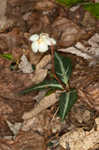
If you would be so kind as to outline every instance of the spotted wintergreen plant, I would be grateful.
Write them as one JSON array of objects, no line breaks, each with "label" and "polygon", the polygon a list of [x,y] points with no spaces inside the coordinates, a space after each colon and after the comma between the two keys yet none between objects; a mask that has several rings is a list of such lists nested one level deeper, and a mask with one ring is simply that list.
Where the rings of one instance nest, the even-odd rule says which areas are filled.
[{"label": "spotted wintergreen plant", "polygon": [[[77,93],[75,89],[69,89],[67,92],[65,87],[65,89],[64,90],[64,86],[59,83],[56,79],[49,79],[51,80],[46,80],[40,83],[35,85],[20,92],[20,94],[26,94],[35,90],[37,91],[40,90],[48,89],[53,91],[58,90],[60,90],[62,93],[59,98],[59,113],[58,113],[61,119],[64,120],[65,118],[65,117],[71,109],[74,103],[76,102],[77,98]],[[72,67],[71,60],[68,58],[64,58],[66,57],[62,56],[55,52],[55,58],[54,56],[55,62],[55,71],[57,76],[62,82],[65,86],[66,88],[67,87],[70,76],[72,71]]]},{"label": "spotted wintergreen plant", "polygon": [[[48,46],[50,46],[52,58],[52,70],[50,71],[51,77],[50,75],[50,79],[47,80],[47,79],[40,83],[26,89],[20,92],[20,94],[26,94],[35,90],[37,91],[40,90],[48,89],[47,94],[44,96],[48,96],[51,93],[57,91],[55,90],[60,90],[61,94],[62,93],[59,97],[59,111],[58,113],[61,119],[64,120],[65,118],[65,117],[71,109],[74,103],[76,102],[77,98],[77,94],[76,89],[70,89],[69,85],[69,81],[72,71],[72,63],[70,58],[67,58],[61,55],[54,51],[54,46],[52,45],[56,44],[56,41],[48,36],[47,34],[42,34],[42,36],[37,36],[36,34],[30,38],[34,43],[33,42],[34,46],[32,48],[34,47],[34,50],[32,49],[34,53],[37,52],[41,52],[41,53],[48,50]],[[43,50],[42,43],[44,46],[44,42],[45,40],[45,44],[44,49],[46,50]],[[34,44],[38,44],[38,45],[36,48]],[[41,43],[40,47],[39,47],[39,43],[40,45]],[[43,35],[45,37],[42,37]],[[38,42],[36,43],[35,42],[35,41]]]}]

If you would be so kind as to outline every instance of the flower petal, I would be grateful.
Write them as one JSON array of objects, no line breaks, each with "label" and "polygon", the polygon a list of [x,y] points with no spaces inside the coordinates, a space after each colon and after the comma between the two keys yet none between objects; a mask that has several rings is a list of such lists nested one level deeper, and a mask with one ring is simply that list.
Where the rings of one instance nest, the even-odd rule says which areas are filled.
[{"label": "flower petal", "polygon": [[39,44],[39,52],[43,53],[47,51],[48,51],[48,45],[44,42],[43,42]]},{"label": "flower petal", "polygon": [[51,38],[43,38],[44,43],[50,46],[51,44],[52,46],[50,39]]},{"label": "flower petal", "polygon": [[49,45],[49,46],[54,45],[56,44],[56,40],[54,38],[50,38],[48,34],[44,33],[40,34],[40,39],[42,39],[45,43]]},{"label": "flower petal", "polygon": [[40,38],[46,38],[50,36],[46,33],[41,33],[40,36]]},{"label": "flower petal", "polygon": [[56,40],[52,38],[50,38],[51,45],[55,45],[56,44]]},{"label": "flower petal", "polygon": [[39,35],[35,34],[31,36],[30,36],[29,40],[34,42],[38,40],[39,39]]},{"label": "flower petal", "polygon": [[32,43],[31,47],[33,52],[36,53],[37,53],[39,49],[39,45],[37,41],[36,41]]}]

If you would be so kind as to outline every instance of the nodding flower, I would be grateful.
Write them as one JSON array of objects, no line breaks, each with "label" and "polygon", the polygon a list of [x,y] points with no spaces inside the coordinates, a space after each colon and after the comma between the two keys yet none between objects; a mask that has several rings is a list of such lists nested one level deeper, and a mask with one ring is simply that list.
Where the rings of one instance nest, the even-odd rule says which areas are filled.
[{"label": "nodding flower", "polygon": [[52,38],[51,39],[47,33],[41,33],[40,35],[36,34],[32,35],[29,39],[32,43],[31,47],[33,52],[35,53],[39,52],[43,53],[47,51],[48,51],[49,46],[54,45],[56,44],[56,40]]}]

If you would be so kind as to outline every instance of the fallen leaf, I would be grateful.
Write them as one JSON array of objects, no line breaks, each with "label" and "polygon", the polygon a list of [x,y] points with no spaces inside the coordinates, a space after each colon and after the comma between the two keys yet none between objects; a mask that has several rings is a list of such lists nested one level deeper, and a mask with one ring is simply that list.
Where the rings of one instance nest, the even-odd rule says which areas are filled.
[{"label": "fallen leaf", "polygon": [[35,84],[37,84],[43,81],[47,75],[48,69],[46,67],[51,61],[51,55],[48,55],[44,56],[41,60],[36,66],[36,68],[34,76],[32,79],[32,83]]},{"label": "fallen leaf", "polygon": [[31,131],[29,132],[23,132],[25,133],[18,136],[17,137],[16,141],[14,142],[13,147],[15,147],[15,149],[20,150],[20,149],[25,150],[34,150],[32,149],[37,150],[46,150],[46,146],[44,136],[43,136],[38,133],[34,131],[35,132]]},{"label": "fallen leaf", "polygon": [[22,123],[18,123],[12,124],[10,121],[6,120],[6,121],[8,125],[8,126],[12,132],[14,136],[14,139],[16,137],[22,125]]},{"label": "fallen leaf", "polygon": [[20,64],[19,62],[18,66],[21,72],[22,71],[24,73],[32,73],[33,71],[32,65],[30,63],[25,55],[22,55],[20,59]]},{"label": "fallen leaf", "polygon": [[37,106],[35,106],[35,108],[29,112],[25,112],[22,118],[25,119],[23,120],[29,119],[33,117],[42,111],[46,109],[56,103],[58,100],[56,97],[56,93],[54,93],[50,95],[45,97],[41,100]]},{"label": "fallen leaf", "polygon": [[58,45],[64,47],[70,46],[76,42],[82,39],[85,39],[89,37],[89,35],[82,29],[77,25],[70,20],[64,17],[57,17],[57,18],[52,25],[52,26],[58,37],[59,41]]},{"label": "fallen leaf", "polygon": [[24,120],[21,130],[24,131],[29,131],[31,129],[34,131],[38,131],[42,134],[43,132],[43,134],[49,132],[51,127],[50,125],[49,127],[50,121],[52,116],[50,111],[49,110],[45,110],[41,113],[40,113],[36,116],[27,120]]},{"label": "fallen leaf", "polygon": [[13,22],[8,20],[7,19],[6,14],[7,0],[1,1],[3,0],[0,0],[0,32],[2,32],[5,28],[6,27],[7,27],[13,24]]},{"label": "fallen leaf", "polygon": [[[65,134],[61,137],[59,142],[61,146],[65,148],[66,150],[66,143],[68,144],[70,149],[73,150],[90,150],[88,149],[93,148],[97,143],[98,145],[99,139],[99,130],[95,131],[93,129],[89,132],[85,131],[81,128],[77,128]],[[96,123],[98,122],[98,125],[97,123],[98,128],[96,129],[99,129],[99,118],[97,118]]]},{"label": "fallen leaf", "polygon": [[94,66],[97,64],[99,64],[99,34],[97,33],[93,35],[88,41],[88,46],[85,46],[83,43],[79,42],[76,43],[75,46],[73,46],[71,47],[58,49],[58,51],[64,52],[67,53],[75,54],[76,55],[84,58],[85,59],[89,60],[89,66],[95,65]]},{"label": "fallen leaf", "polygon": [[48,0],[45,0],[41,1],[43,2],[39,1],[36,3],[34,8],[37,10],[46,10],[53,9],[55,7],[55,3],[52,2]]},{"label": "fallen leaf", "polygon": [[13,146],[6,141],[4,140],[0,140],[0,146],[1,150],[16,150]]},{"label": "fallen leaf", "polygon": [[41,60],[36,66],[36,68],[37,70],[42,69],[44,69],[51,61],[51,55],[45,55]]},{"label": "fallen leaf", "polygon": [[41,70],[37,70],[36,69],[35,74],[31,79],[31,81],[33,84],[37,84],[41,82],[46,78],[48,70],[44,69],[46,70],[43,69],[39,69]]},{"label": "fallen leaf", "polygon": [[7,118],[9,117],[7,116],[11,113],[13,113],[13,110],[8,104],[4,103],[2,98],[0,98],[0,117],[4,116],[2,117]]}]

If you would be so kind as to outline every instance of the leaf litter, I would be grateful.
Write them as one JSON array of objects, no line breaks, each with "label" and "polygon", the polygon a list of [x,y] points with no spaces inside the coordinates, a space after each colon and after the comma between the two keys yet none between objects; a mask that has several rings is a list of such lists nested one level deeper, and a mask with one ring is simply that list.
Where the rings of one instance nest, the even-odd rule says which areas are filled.
[{"label": "leaf litter", "polygon": [[[86,114],[81,121],[82,114],[79,114],[78,120],[79,124],[75,121],[77,118],[76,114],[72,115],[72,110],[66,118],[64,123],[57,119],[56,113],[58,101],[58,96],[54,93],[43,98],[41,93],[41,98],[35,99],[38,94],[36,91],[22,96],[17,95],[18,92],[32,85],[37,84],[44,80],[47,76],[49,69],[48,65],[51,64],[51,56],[49,53],[45,54],[38,54],[36,55],[31,53],[31,43],[29,43],[28,39],[32,34],[36,33],[38,34],[44,32],[49,34],[57,40],[57,50],[63,55],[68,56],[72,59],[73,63],[73,71],[70,82],[70,86],[77,89],[78,95],[79,97],[77,103],[81,111],[84,107],[88,111],[94,111],[94,117],[97,117],[95,120],[98,120],[99,104],[99,69],[98,65],[99,35],[99,30],[98,26],[99,22],[95,17],[91,15],[80,6],[73,10],[73,14],[70,7],[70,9],[60,5],[53,0],[49,1],[50,0],[37,1],[29,0],[27,3],[27,0],[20,1],[18,0],[11,0],[9,1],[5,0],[0,2],[0,11],[2,12],[0,16],[0,54],[6,55],[7,54],[11,54],[14,58],[15,61],[19,62],[20,58],[25,54],[30,65],[35,65],[35,70],[26,74],[23,70],[23,66],[21,70],[24,72],[20,72],[16,70],[11,71],[9,67],[13,60],[8,60],[0,57],[0,102],[1,109],[0,114],[1,121],[0,126],[0,132],[2,136],[0,138],[0,148],[4,150],[10,149],[14,150],[19,149],[38,149],[42,150],[46,149],[50,149],[50,147],[46,147],[47,144],[46,141],[53,142],[53,139],[57,141],[58,145],[53,144],[52,148],[62,150],[63,148],[59,146],[60,136],[64,133],[68,134],[72,132],[72,128],[78,135],[80,130],[85,133],[82,129],[86,123],[86,129],[88,129],[89,124],[84,122],[86,117]],[[91,139],[91,143],[87,141],[87,144],[90,143],[89,147],[86,146],[86,142],[84,142],[85,150],[89,148],[94,148],[95,145],[98,144],[98,128],[96,132],[93,128],[94,125],[92,123],[92,131],[86,131],[85,139],[89,138]],[[7,120],[13,125],[20,123],[24,126],[18,131],[14,140],[10,139],[5,139],[8,135],[13,137],[10,131],[10,127],[5,123]],[[74,104],[75,110],[78,110],[78,107]],[[82,145],[79,138],[77,142]],[[92,143],[95,139],[96,143]],[[72,117],[69,116],[71,112]],[[82,128],[78,129],[80,125]],[[71,146],[69,142],[69,147]],[[97,127],[98,125],[96,121]],[[10,133],[7,135],[6,133]],[[97,135],[96,137],[93,135]]]}]

